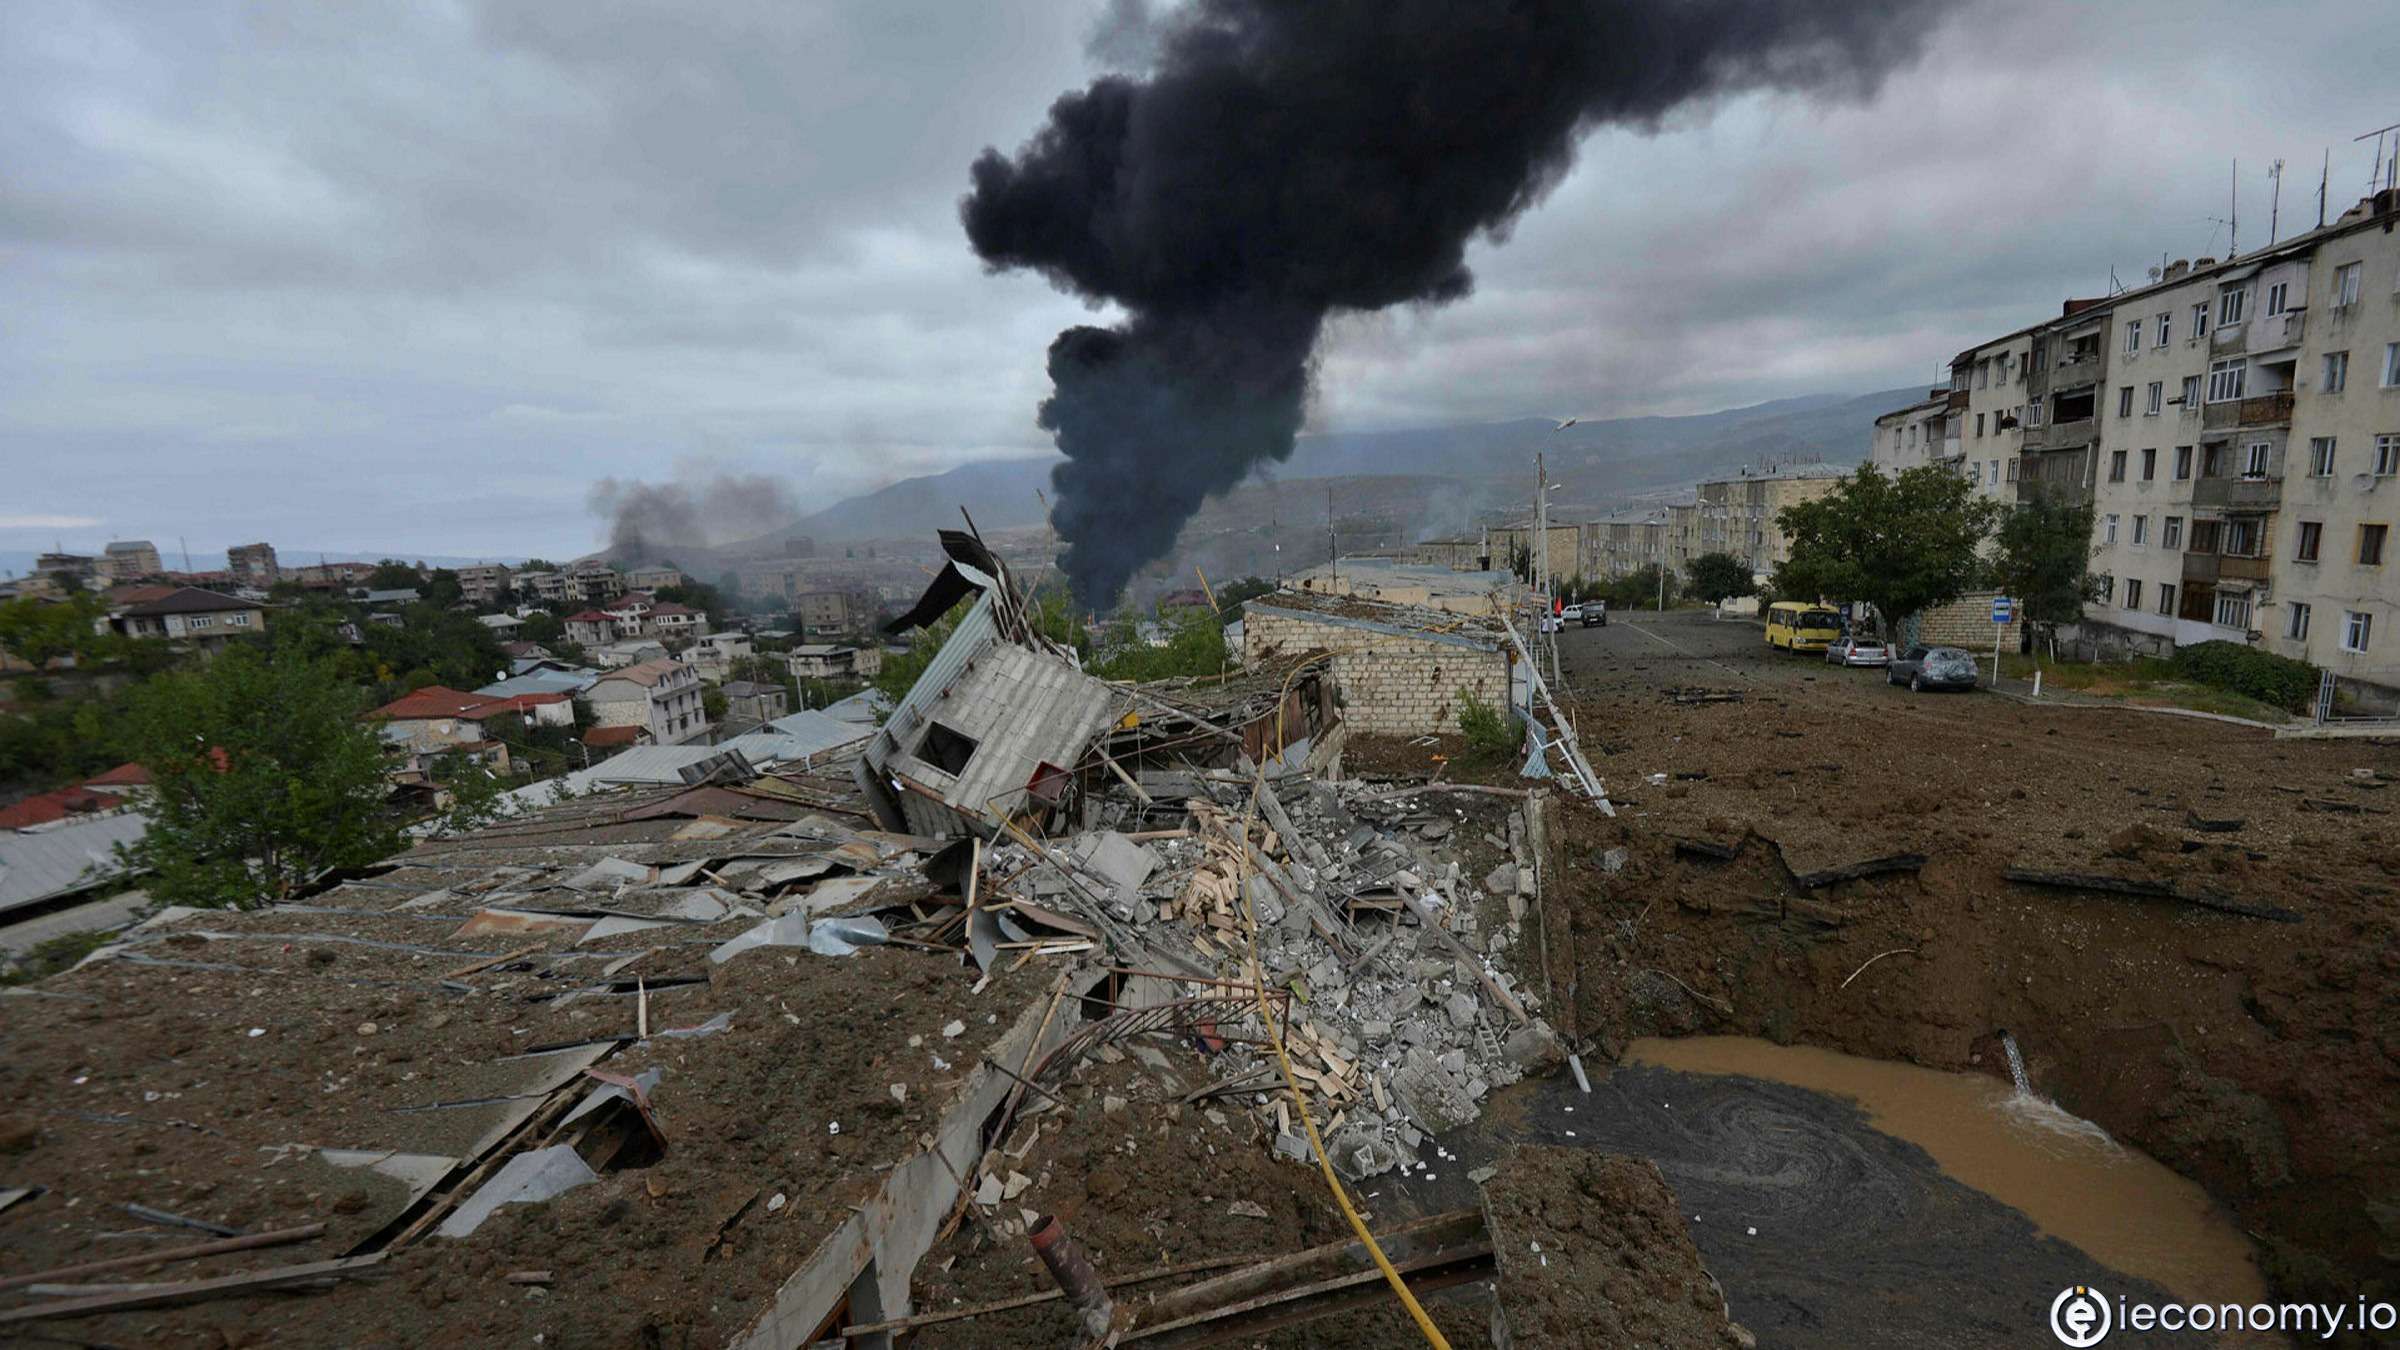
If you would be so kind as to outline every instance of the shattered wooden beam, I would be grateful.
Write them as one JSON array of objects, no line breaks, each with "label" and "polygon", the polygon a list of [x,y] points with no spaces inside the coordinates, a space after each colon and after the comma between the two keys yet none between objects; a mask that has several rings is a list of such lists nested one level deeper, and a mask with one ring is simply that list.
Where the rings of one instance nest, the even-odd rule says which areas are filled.
[{"label": "shattered wooden beam", "polygon": [[1794,883],[1804,890],[1812,890],[1840,882],[1878,875],[1918,872],[1928,861],[1926,855],[1910,853],[1886,856],[1804,874],[1795,874]]},{"label": "shattered wooden beam", "polygon": [[2166,900],[2223,913],[2278,922],[2295,923],[2302,920],[2300,913],[2278,906],[2234,900],[2203,893],[2187,893],[2168,882],[2091,873],[2053,872],[2013,866],[2004,871],[2004,879],[2020,884]]},{"label": "shattered wooden beam", "polygon": [[124,1311],[298,1286],[334,1277],[362,1273],[385,1259],[385,1252],[365,1256],[333,1259],[206,1279],[160,1285],[130,1292],[62,1300],[0,1312],[0,1324]]},{"label": "shattered wooden beam", "polygon": [[29,1284],[67,1279],[93,1274],[187,1260],[308,1240],[325,1234],[326,1224],[317,1223],[296,1227],[120,1257],[93,1261],[0,1278],[0,1291]]}]

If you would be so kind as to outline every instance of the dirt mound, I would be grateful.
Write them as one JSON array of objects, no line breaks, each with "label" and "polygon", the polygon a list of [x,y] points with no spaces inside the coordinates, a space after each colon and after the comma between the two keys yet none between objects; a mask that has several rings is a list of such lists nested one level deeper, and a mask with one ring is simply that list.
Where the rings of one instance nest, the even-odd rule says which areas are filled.
[{"label": "dirt mound", "polygon": [[1486,1212],[1501,1270],[1498,1301],[1513,1344],[1526,1350],[1603,1345],[1675,1347],[1750,1347],[1757,1341],[1728,1318],[1722,1293],[1701,1262],[1678,1206],[1657,1169],[1647,1161],[1579,1149],[1527,1144],[1507,1154],[1485,1189]]}]

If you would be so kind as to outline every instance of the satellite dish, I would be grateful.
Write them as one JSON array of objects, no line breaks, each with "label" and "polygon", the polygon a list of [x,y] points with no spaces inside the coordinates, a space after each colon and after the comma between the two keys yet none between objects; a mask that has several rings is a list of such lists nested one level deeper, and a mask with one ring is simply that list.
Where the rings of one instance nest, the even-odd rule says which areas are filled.
[{"label": "satellite dish", "polygon": [[2163,269],[2157,265],[2152,265],[2147,270],[2147,274],[2150,280],[2155,281],[2159,280],[2163,274]]}]

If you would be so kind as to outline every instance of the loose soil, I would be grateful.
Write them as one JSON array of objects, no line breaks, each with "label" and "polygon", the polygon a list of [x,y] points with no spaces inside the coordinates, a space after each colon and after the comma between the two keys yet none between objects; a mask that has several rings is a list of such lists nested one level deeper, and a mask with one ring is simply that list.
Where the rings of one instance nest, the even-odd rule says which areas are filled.
[{"label": "loose soil", "polygon": [[[2267,1279],[2283,1297],[2392,1297],[2400,1282],[2400,910],[2400,751],[2363,742],[2291,742],[2223,724],[2114,709],[2041,709],[1986,694],[1910,696],[1866,672],[1758,650],[1756,627],[1671,616],[1654,636],[1629,623],[1567,637],[1581,733],[1620,810],[1614,819],[1563,801],[1550,933],[1552,971],[1570,1033],[1606,1057],[1637,1035],[1747,1034],[1943,1068],[2005,1074],[1996,1034],[2013,1030],[2040,1091],[2207,1187],[2260,1242]],[[2298,911],[2300,923],[2269,923],[2157,900],[2015,886],[2001,876],[2014,863],[2151,880]],[[1923,872],[1842,882],[1803,895],[1792,874],[1899,853],[1925,854]],[[1678,704],[1664,690],[1699,685],[1742,692],[1741,702]],[[1678,838],[1737,850],[1728,862],[1677,852]],[[2239,821],[2232,831],[2202,831],[2192,818]]]}]

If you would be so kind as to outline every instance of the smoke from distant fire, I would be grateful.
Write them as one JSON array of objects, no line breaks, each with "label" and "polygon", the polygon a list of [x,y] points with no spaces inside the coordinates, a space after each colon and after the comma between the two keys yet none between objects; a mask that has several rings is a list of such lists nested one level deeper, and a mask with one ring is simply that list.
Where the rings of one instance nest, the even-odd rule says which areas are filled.
[{"label": "smoke from distant fire", "polygon": [[1309,395],[1318,342],[1329,313],[1461,300],[1474,285],[1463,255],[1474,237],[1499,238],[1571,168],[1579,135],[1605,124],[1652,132],[1669,111],[1754,88],[1861,97],[1919,51],[1929,25],[1953,0],[1198,0],[1162,14],[1116,0],[1096,33],[1104,48],[1139,50],[1141,76],[1109,75],[1057,99],[1044,126],[1012,157],[988,149],[975,163],[961,218],[974,250],[994,268],[1033,268],[1067,291],[1126,310],[1123,323],[1065,330],[1048,351],[1053,391],[1036,416],[1068,458],[1054,473],[1064,568],[1086,606],[1107,607],[1137,570],[1163,556],[1200,503],[1290,453]]},{"label": "smoke from distant fire", "polygon": [[604,477],[588,491],[588,509],[610,522],[607,557],[630,565],[675,561],[679,549],[688,553],[759,536],[790,524],[798,513],[784,482],[771,476],[750,474],[692,475],[661,484]]}]

